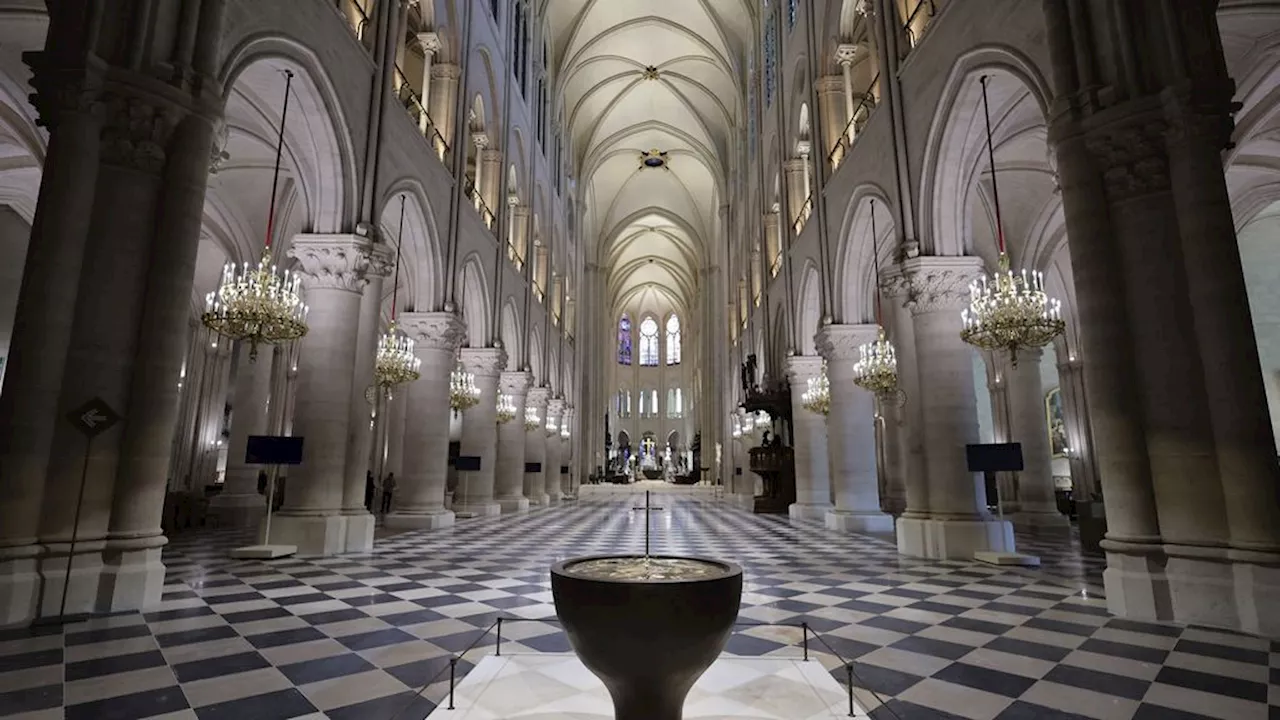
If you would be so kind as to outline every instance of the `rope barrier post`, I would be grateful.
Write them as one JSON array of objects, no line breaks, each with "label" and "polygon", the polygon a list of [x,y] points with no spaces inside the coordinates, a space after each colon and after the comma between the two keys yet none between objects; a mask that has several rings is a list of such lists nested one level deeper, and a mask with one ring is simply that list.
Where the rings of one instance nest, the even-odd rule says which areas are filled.
[{"label": "rope barrier post", "polygon": [[447,709],[451,710],[455,710],[454,701],[454,691],[456,668],[457,658],[450,658],[450,672],[449,695],[449,704]]},{"label": "rope barrier post", "polygon": [[502,628],[503,619],[499,617],[496,624],[497,638],[496,643],[495,656],[501,657]]},{"label": "rope barrier post", "polygon": [[804,661],[809,661],[808,627],[807,622],[802,623],[803,641]]},{"label": "rope barrier post", "polygon": [[851,663],[846,663],[846,667],[848,682],[848,696],[849,710],[848,717],[855,717],[854,688],[853,681],[854,673]]}]

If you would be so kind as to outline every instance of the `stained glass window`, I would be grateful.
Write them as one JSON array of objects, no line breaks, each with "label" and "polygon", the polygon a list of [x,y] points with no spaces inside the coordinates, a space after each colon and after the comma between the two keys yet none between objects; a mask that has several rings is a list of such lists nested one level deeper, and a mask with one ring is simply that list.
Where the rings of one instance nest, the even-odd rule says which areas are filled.
[{"label": "stained glass window", "polygon": [[684,408],[683,407],[682,388],[669,388],[667,395],[667,417],[674,419],[683,417]]},{"label": "stained glass window", "polygon": [[624,365],[632,365],[632,345],[631,322],[628,314],[623,314],[619,322],[618,329],[618,363]]},{"label": "stained glass window", "polygon": [[619,418],[629,418],[631,415],[631,394],[629,390],[624,389],[617,391],[616,404],[617,406],[616,411]]},{"label": "stained glass window", "polygon": [[640,358],[639,365],[644,366],[655,366],[659,365],[658,334],[658,326],[653,316],[643,318],[640,328]]},{"label": "stained glass window", "polygon": [[666,323],[667,341],[666,359],[667,365],[678,365],[681,361],[681,338],[680,323],[676,314],[672,314]]},{"label": "stained glass window", "polygon": [[788,15],[788,28],[794,28],[797,16],[797,7],[798,3],[797,0],[788,0],[788,5],[787,9]]}]

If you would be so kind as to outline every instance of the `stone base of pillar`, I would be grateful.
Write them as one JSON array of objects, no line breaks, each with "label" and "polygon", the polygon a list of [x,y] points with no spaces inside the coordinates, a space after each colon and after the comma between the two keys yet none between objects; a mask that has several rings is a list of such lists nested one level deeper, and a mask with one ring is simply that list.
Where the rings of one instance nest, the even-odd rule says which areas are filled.
[{"label": "stone base of pillar", "polygon": [[25,546],[0,550],[0,627],[30,622],[35,618],[39,600],[39,592],[41,581],[36,556],[39,547],[35,545]]},{"label": "stone base of pillar", "polygon": [[265,514],[265,497],[259,494],[231,494],[221,493],[211,498],[209,506],[209,512],[219,527],[256,527]]},{"label": "stone base of pillar", "polygon": [[1159,545],[1134,545],[1104,539],[1103,546],[1106,551],[1107,567],[1103,574],[1104,587],[1108,611],[1117,616],[1136,620],[1169,622],[1173,617],[1168,582],[1164,575],[1162,551]]},{"label": "stone base of pillar", "polygon": [[[285,511],[273,515],[270,544],[296,546],[298,556],[327,556],[339,554],[346,551],[346,517],[338,514],[318,515],[295,515]],[[259,539],[265,543],[265,539]]]},{"label": "stone base of pillar", "polygon": [[474,517],[488,517],[500,515],[502,511],[501,506],[498,502],[469,502],[465,500],[464,501],[455,503],[452,509],[455,516]]},{"label": "stone base of pillar", "polygon": [[[65,607],[66,615],[72,615],[93,613],[98,611],[98,591],[103,569],[102,558],[102,540],[84,546],[77,544],[77,552],[72,562]],[[60,611],[67,567],[66,544],[61,544],[48,548],[52,554],[42,558],[39,567],[42,589],[37,616],[42,617],[56,617]]]},{"label": "stone base of pillar", "polygon": [[896,526],[898,552],[906,556],[935,559],[972,560],[976,551],[997,551],[1012,552],[1015,548],[1012,525],[1007,521],[976,517],[972,519],[909,518],[899,518]]},{"label": "stone base of pillar", "polygon": [[346,531],[344,545],[344,552],[369,552],[373,548],[374,533],[376,522],[375,516],[362,509],[351,511],[345,515],[346,521]]},{"label": "stone base of pillar", "polygon": [[452,527],[456,521],[454,511],[441,508],[422,512],[413,512],[397,511],[387,514],[383,523],[388,529],[405,530],[428,530]]},{"label": "stone base of pillar", "polygon": [[1071,527],[1069,518],[1055,510],[1045,511],[1022,510],[1011,515],[1006,516],[1013,524],[1016,529],[1031,532],[1044,532],[1067,533]]},{"label": "stone base of pillar", "polygon": [[1280,617],[1274,609],[1280,606],[1280,569],[1275,562],[1265,565],[1248,562],[1237,562],[1233,566],[1236,602],[1240,623],[1239,629],[1246,632],[1272,638],[1280,637]]},{"label": "stone base of pillar", "polygon": [[744,493],[736,493],[732,496],[734,504],[738,507],[749,512],[754,510],[755,495],[751,493],[742,492]]},{"label": "stone base of pillar", "polygon": [[545,494],[537,494],[530,496],[529,501],[531,506],[544,507],[551,505],[551,500],[550,496],[544,493]]},{"label": "stone base of pillar", "polygon": [[522,496],[506,498],[499,497],[497,500],[501,509],[501,514],[514,514],[527,513],[530,507],[530,500]]},{"label": "stone base of pillar", "polygon": [[544,505],[553,506],[561,504],[562,500],[561,494],[557,491],[544,495],[545,500]]},{"label": "stone base of pillar", "polygon": [[827,529],[842,532],[890,533],[894,531],[895,525],[894,518],[890,515],[878,512],[860,512],[836,510],[830,510],[825,515],[825,525]]},{"label": "stone base of pillar", "polygon": [[163,536],[121,541],[109,541],[103,555],[104,561],[99,584],[97,604],[98,611],[113,612],[142,609],[158,604],[161,600],[166,569],[161,560],[162,548],[166,541]]},{"label": "stone base of pillar", "polygon": [[791,519],[813,520],[825,522],[826,514],[834,508],[828,503],[813,503],[809,504],[793,503],[788,508],[788,514]]}]

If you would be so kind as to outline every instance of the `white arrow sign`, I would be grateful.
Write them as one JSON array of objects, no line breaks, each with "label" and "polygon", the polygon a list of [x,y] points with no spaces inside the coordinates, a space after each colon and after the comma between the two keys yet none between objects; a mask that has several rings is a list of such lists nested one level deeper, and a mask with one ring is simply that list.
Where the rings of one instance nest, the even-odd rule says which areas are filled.
[{"label": "white arrow sign", "polygon": [[81,415],[81,420],[88,428],[93,429],[100,423],[106,422],[109,419],[97,409],[92,409]]},{"label": "white arrow sign", "polygon": [[121,420],[121,416],[108,404],[100,398],[95,398],[69,412],[65,417],[71,423],[76,426],[79,431],[91,438],[110,429]]}]

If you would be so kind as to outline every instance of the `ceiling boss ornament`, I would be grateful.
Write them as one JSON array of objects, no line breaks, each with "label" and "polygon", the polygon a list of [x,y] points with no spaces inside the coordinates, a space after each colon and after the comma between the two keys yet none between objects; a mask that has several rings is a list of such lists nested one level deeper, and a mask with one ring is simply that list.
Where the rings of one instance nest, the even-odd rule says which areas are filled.
[{"label": "ceiling boss ornament", "polygon": [[206,295],[206,308],[200,319],[204,325],[216,334],[250,344],[250,360],[256,360],[259,345],[276,344],[295,340],[307,334],[307,306],[301,301],[301,276],[286,270],[280,275],[272,261],[271,247],[285,124],[289,102],[289,91],[293,73],[286,70],[285,96],[280,123],[266,237],[262,258],[255,267],[245,262],[238,270],[234,263],[228,263],[224,268],[219,289]]},{"label": "ceiling boss ornament", "polygon": [[640,169],[650,169],[667,168],[667,162],[668,152],[662,151],[655,148],[645,152],[640,153]]},{"label": "ceiling boss ornament", "polygon": [[1011,270],[1004,237],[996,175],[987,91],[988,75],[981,78],[989,160],[992,176],[992,188],[999,255],[997,272],[990,277],[984,276],[970,284],[970,307],[962,312],[963,328],[960,335],[964,342],[985,350],[1009,352],[1011,364],[1016,366],[1018,350],[1045,346],[1066,330],[1059,301],[1048,297],[1044,290],[1043,273],[1033,270],[1016,273]]},{"label": "ceiling boss ornament", "polygon": [[875,289],[873,297],[878,331],[877,340],[859,345],[859,359],[853,366],[853,382],[860,387],[879,396],[886,396],[895,392],[898,384],[896,350],[887,337],[882,318],[875,210],[875,199],[870,203],[871,213],[871,249],[873,261]]},{"label": "ceiling boss ornament", "polygon": [[421,360],[416,356],[414,340],[399,331],[396,322],[398,299],[398,280],[405,213],[405,196],[401,195],[400,219],[397,241],[392,304],[391,311],[391,321],[385,334],[379,337],[375,359],[374,375],[376,384],[387,390],[394,386],[415,381],[420,377]]}]

